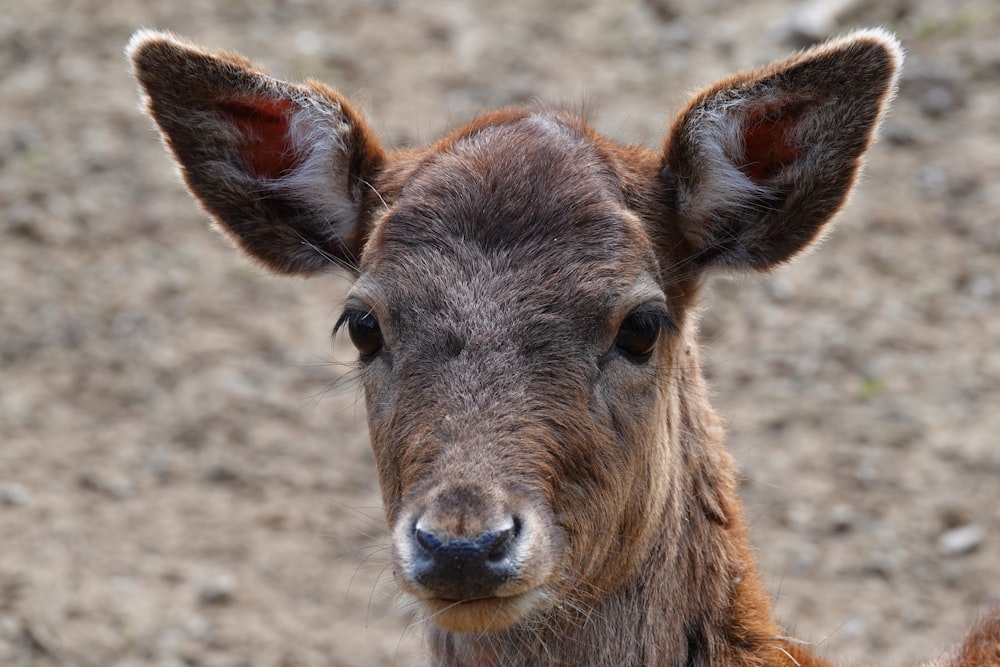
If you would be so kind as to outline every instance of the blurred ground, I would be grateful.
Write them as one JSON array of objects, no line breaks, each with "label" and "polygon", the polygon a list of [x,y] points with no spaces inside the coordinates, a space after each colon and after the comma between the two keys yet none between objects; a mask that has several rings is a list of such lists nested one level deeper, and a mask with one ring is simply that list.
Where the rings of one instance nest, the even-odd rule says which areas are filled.
[{"label": "blurred ground", "polygon": [[136,95],[120,50],[139,26],[166,27],[209,45],[242,51],[284,78],[315,76],[362,100],[376,125],[395,145],[423,142],[487,107],[536,99],[587,108],[598,127],[619,139],[655,144],[691,88],[738,68],[779,57],[812,36],[881,23],[898,32],[909,52],[902,88],[860,191],[821,250],[766,281],[715,283],[704,325],[716,403],[732,425],[731,445],[747,476],[744,493],[763,568],[790,631],[843,660],[896,666],[935,656],[985,607],[1000,600],[1000,88],[1000,8],[994,1],[853,0],[831,22],[792,3],[673,0],[586,2],[280,1],[0,0],[0,665],[254,667],[409,665],[420,660],[419,630],[392,598],[385,537],[360,405],[346,373],[351,351],[328,340],[347,283],[335,278],[301,282],[264,276],[223,244],[184,192],[147,121],[135,111]]}]

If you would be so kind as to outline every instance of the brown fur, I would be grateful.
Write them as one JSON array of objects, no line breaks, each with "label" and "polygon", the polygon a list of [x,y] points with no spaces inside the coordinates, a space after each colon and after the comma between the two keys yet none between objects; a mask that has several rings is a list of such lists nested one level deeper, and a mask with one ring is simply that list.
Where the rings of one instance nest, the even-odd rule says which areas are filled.
[{"label": "brown fur", "polygon": [[[571,113],[542,109],[510,109],[487,114],[425,149],[388,153],[345,99],[321,84],[292,85],[269,78],[239,56],[208,51],[168,34],[139,32],[128,48],[147,103],[190,188],[226,234],[250,255],[274,270],[300,274],[344,266],[357,277],[342,319],[358,346],[372,441],[400,587],[419,601],[430,620],[428,638],[435,665],[510,665],[819,666],[827,664],[779,632],[755,565],[722,428],[708,401],[696,348],[698,284],[713,270],[767,270],[810,247],[845,201],[892,92],[901,59],[898,43],[882,31],[865,31],[710,86],[678,114],[661,152],[612,143]],[[997,665],[1000,614],[976,628],[946,666]]]}]

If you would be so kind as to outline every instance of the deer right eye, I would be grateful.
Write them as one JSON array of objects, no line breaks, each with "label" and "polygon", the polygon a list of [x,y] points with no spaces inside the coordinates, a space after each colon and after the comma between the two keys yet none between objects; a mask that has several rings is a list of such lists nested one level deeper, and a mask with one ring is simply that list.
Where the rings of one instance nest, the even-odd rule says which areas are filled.
[{"label": "deer right eye", "polygon": [[634,363],[643,364],[651,358],[662,329],[674,330],[674,326],[672,321],[666,313],[659,310],[636,310],[629,314],[620,325],[614,344],[616,349]]},{"label": "deer right eye", "polygon": [[371,311],[350,309],[344,312],[334,328],[334,334],[346,323],[350,338],[362,359],[368,359],[376,355],[384,347],[384,341],[379,323]]}]

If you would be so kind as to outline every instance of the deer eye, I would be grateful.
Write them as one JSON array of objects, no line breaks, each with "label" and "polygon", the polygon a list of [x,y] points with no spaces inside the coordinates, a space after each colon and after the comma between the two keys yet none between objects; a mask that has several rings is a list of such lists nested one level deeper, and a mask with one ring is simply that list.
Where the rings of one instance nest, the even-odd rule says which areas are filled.
[{"label": "deer eye", "polygon": [[347,309],[342,315],[335,326],[334,333],[346,324],[350,338],[362,359],[368,359],[376,355],[384,346],[383,336],[378,322],[371,310]]},{"label": "deer eye", "polygon": [[661,331],[665,324],[669,324],[669,320],[666,314],[660,311],[652,310],[636,310],[629,314],[620,325],[614,343],[615,348],[633,363],[644,363],[649,360],[654,350]]}]

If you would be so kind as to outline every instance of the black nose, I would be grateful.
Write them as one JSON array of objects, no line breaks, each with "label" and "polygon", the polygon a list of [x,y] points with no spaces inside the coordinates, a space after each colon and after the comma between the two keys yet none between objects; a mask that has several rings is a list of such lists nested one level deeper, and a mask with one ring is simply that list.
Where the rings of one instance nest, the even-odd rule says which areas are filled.
[{"label": "black nose", "polygon": [[411,574],[416,581],[436,597],[451,600],[466,600],[493,596],[503,583],[518,575],[520,567],[512,555],[520,532],[520,522],[512,518],[506,526],[471,537],[443,536],[421,526],[419,521],[414,524],[412,536],[413,557]]}]

